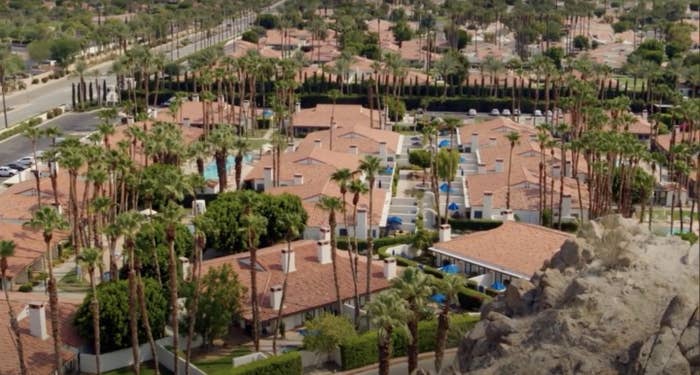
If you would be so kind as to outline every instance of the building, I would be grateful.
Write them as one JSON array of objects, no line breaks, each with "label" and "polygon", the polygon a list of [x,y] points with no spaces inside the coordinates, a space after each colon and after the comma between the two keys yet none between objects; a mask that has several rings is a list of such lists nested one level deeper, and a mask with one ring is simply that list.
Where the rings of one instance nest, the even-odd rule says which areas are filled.
[{"label": "building", "polygon": [[[20,325],[25,361],[30,374],[35,375],[53,375],[56,370],[54,356],[54,344],[51,335],[51,322],[47,297],[41,294],[10,293],[10,302]],[[61,299],[59,310],[59,320],[62,324],[59,330],[63,346],[62,354],[64,373],[73,373],[79,370],[78,357],[78,349],[83,343],[72,324],[73,317],[78,307],[77,303]],[[3,353],[0,362],[0,374],[7,375],[19,375],[19,363],[9,319],[8,305],[4,301],[0,305],[0,326],[4,327],[0,338],[0,349]]]},{"label": "building", "polygon": [[504,288],[493,287],[500,285],[507,286],[512,278],[530,279],[535,272],[560,249],[566,240],[573,238],[570,234],[537,225],[511,221],[505,221],[499,227],[490,230],[477,232],[452,238],[449,225],[444,225],[440,228],[439,241],[429,248],[429,252],[434,253],[437,266],[443,266],[447,264],[453,264],[457,266],[460,272],[469,276],[471,280],[477,283],[479,289],[489,288],[499,290]]},{"label": "building", "polygon": [[359,105],[320,104],[313,108],[303,109],[298,108],[294,114],[292,119],[293,127],[293,133],[295,137],[303,137],[309,133],[320,130],[329,130],[332,116],[336,127],[349,128],[358,125],[366,126],[372,128],[379,128],[379,118],[380,112],[376,111],[370,115],[370,110]]},{"label": "building", "polygon": [[[270,328],[276,318],[281,301],[282,283],[287,275],[287,290],[281,316],[287,328],[302,326],[306,320],[325,312],[337,313],[330,239],[330,234],[327,229],[321,234],[319,241],[306,240],[292,242],[290,251],[285,243],[257,250],[257,275],[258,297],[263,333],[270,333]],[[202,268],[204,273],[211,268],[226,264],[231,265],[241,283],[248,290],[244,300],[250,301],[250,260],[248,252],[203,261]],[[346,308],[345,313],[352,313],[354,304],[354,286],[350,270],[351,265],[347,251],[338,251],[336,256],[341,298]],[[384,261],[374,261],[372,265],[371,286],[372,293],[376,293],[389,287],[389,280],[396,276],[396,262],[392,258]],[[361,291],[365,290],[366,268],[366,257],[359,257],[358,278]],[[252,320],[252,311],[248,303],[243,302],[241,326],[250,328]]]}]

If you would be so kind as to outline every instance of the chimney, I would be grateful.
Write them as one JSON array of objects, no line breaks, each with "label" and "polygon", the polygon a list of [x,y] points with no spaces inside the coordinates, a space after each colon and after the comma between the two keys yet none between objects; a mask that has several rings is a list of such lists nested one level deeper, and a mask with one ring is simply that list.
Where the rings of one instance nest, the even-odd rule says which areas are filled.
[{"label": "chimney", "polygon": [[330,241],[330,227],[326,225],[324,225],[320,227],[320,236],[319,240],[322,241]]},{"label": "chimney", "polygon": [[43,302],[30,302],[29,305],[30,331],[31,335],[43,340],[47,339],[48,337],[46,318],[45,305]]},{"label": "chimney", "polygon": [[484,163],[478,163],[477,173],[480,174],[486,174],[487,170],[486,169],[486,164]]},{"label": "chimney", "polygon": [[580,183],[585,183],[586,179],[586,174],[584,172],[580,172],[577,174],[577,178],[579,182]]},{"label": "chimney", "polygon": [[504,171],[504,159],[500,158],[499,158],[495,160],[495,172],[499,173]]},{"label": "chimney", "polygon": [[325,240],[323,241],[317,241],[317,259],[320,264],[328,264],[332,262],[331,255],[331,248],[330,241]]},{"label": "chimney", "polygon": [[471,153],[476,153],[479,149],[479,141],[478,137],[479,135],[477,132],[473,132],[471,135],[471,143],[470,147],[471,149]]},{"label": "chimney", "polygon": [[387,157],[387,143],[383,141],[379,143],[379,157],[382,161],[386,161]]},{"label": "chimney", "polygon": [[441,224],[439,228],[439,242],[446,242],[451,240],[451,226],[448,224]]},{"label": "chimney", "polygon": [[273,174],[273,167],[269,166],[265,166],[264,169],[263,177],[264,191],[267,191],[272,188]]},{"label": "chimney", "polygon": [[383,271],[384,277],[388,280],[390,280],[396,277],[396,268],[397,270],[396,259],[393,257],[388,257],[384,259],[384,267]]},{"label": "chimney", "polygon": [[295,113],[300,113],[301,109],[301,104],[298,100],[295,104]]},{"label": "chimney", "polygon": [[508,221],[515,221],[515,218],[512,210],[508,209],[504,209],[506,210],[501,211],[501,218],[503,222]]},{"label": "chimney", "polygon": [[349,153],[353,155],[359,155],[358,146],[354,145],[350,145],[349,148]]},{"label": "chimney", "polygon": [[184,280],[189,280],[191,275],[191,268],[189,259],[185,257],[179,257],[179,260],[181,264],[182,275]]},{"label": "chimney", "polygon": [[570,161],[566,161],[565,168],[565,177],[573,177],[572,166],[572,162]]},{"label": "chimney", "polygon": [[492,146],[496,146],[497,142],[497,138],[495,137],[489,137],[489,145]]},{"label": "chimney", "polygon": [[190,127],[191,125],[191,121],[189,117],[183,117],[182,124],[186,127]]},{"label": "chimney", "polygon": [[642,117],[645,121],[648,117],[648,111],[647,109],[643,109],[642,112]]},{"label": "chimney", "polygon": [[356,218],[357,222],[356,224],[357,232],[357,238],[361,240],[367,240],[368,221],[367,219],[368,215],[368,211],[366,207],[359,207],[357,210],[357,214]]},{"label": "chimney", "polygon": [[293,181],[294,185],[303,185],[304,181],[303,176],[301,173],[294,173],[293,177]]},{"label": "chimney", "polygon": [[493,199],[493,195],[491,191],[485,191],[483,194],[482,206],[483,206],[482,214],[482,218],[487,220],[491,220],[492,219]]},{"label": "chimney", "polygon": [[561,174],[561,166],[557,164],[552,166],[552,170],[551,174],[552,178],[559,178]]},{"label": "chimney", "polygon": [[314,143],[315,148],[321,148],[322,144],[321,139],[316,139],[315,138]]},{"label": "chimney", "polygon": [[571,194],[565,194],[563,195],[561,211],[562,213],[562,218],[567,218],[571,217],[571,201],[572,199]]},{"label": "chimney", "polygon": [[192,97],[192,102],[199,102],[200,99],[198,94],[193,94]]},{"label": "chimney", "polygon": [[284,273],[294,272],[296,270],[295,263],[295,252],[291,249],[289,250],[285,248],[281,252],[281,263],[282,269]]},{"label": "chimney", "polygon": [[280,285],[275,285],[270,288],[269,302],[272,309],[277,310],[281,307],[282,301],[282,286]]},{"label": "chimney", "polygon": [[193,216],[203,215],[206,211],[206,201],[201,199],[200,199],[193,201],[193,207],[192,205],[193,212]]}]

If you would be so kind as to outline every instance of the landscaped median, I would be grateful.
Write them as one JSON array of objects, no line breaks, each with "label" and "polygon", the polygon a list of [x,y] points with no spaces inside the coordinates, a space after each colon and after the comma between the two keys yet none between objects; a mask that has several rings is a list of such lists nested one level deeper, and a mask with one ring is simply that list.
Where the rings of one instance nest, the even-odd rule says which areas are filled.
[{"label": "landscaped median", "polygon": [[[340,344],[340,351],[342,363],[342,370],[349,370],[373,364],[379,361],[377,342],[377,331],[371,331],[364,334],[351,338]],[[469,330],[479,321],[479,317],[466,314],[450,315],[450,328],[447,343],[448,348],[457,346],[462,335]],[[419,352],[430,352],[434,351],[436,347],[437,319],[420,322],[418,326],[418,342]],[[406,346],[408,338],[398,333],[392,334],[392,357],[401,357],[407,355]]]},{"label": "landscaped median", "polygon": [[[298,375],[302,374],[302,362],[300,353],[297,351],[292,351],[281,355],[273,356],[263,360],[259,360],[239,367],[236,367],[226,372],[227,375]],[[218,373],[208,372],[209,375],[225,374],[223,373]]]}]

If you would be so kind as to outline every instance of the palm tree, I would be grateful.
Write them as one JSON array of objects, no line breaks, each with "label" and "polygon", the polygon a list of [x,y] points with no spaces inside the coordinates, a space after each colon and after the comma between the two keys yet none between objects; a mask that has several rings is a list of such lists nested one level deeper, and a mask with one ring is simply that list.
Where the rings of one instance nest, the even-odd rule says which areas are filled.
[{"label": "palm tree", "polygon": [[[367,185],[362,181],[358,179],[353,179],[350,183],[348,187],[349,192],[353,194],[352,205],[353,203],[353,213],[352,217],[353,223],[353,240],[350,253],[351,261],[351,269],[353,277],[354,289],[354,298],[355,306],[359,307],[360,304],[358,288],[358,261],[359,253],[358,255],[357,228],[357,212],[360,196],[367,193],[368,191]],[[359,308],[356,308],[354,312],[354,322],[356,329],[359,325]]]},{"label": "palm tree", "polygon": [[336,229],[337,225],[336,216],[336,212],[342,210],[343,205],[340,199],[336,197],[322,196],[318,203],[318,207],[323,210],[328,212],[329,214],[328,220],[330,228],[331,244],[331,251],[333,272],[336,295],[338,314],[342,313],[342,302],[341,298],[337,267],[336,240]]},{"label": "palm tree", "polygon": [[239,137],[236,141],[234,147],[237,151],[236,150],[235,162],[235,166],[236,190],[241,190],[242,166],[244,156],[250,149],[250,143],[244,138]]},{"label": "palm tree", "polygon": [[344,218],[344,225],[347,232],[348,230],[347,203],[346,196],[351,178],[352,178],[352,173],[348,168],[343,168],[335,171],[331,176],[331,180],[335,182],[339,187],[342,198],[342,211]]},{"label": "palm tree", "polygon": [[508,133],[506,137],[508,139],[510,146],[508,168],[507,184],[506,205],[506,209],[510,209],[511,187],[511,183],[512,161],[513,151],[516,144],[519,144],[520,134],[517,132],[513,131]]},{"label": "palm tree", "polygon": [[187,309],[189,314],[188,319],[188,332],[185,356],[185,373],[188,375],[190,371],[190,363],[192,343],[196,321],[198,306],[199,296],[201,292],[200,288],[201,266],[202,252],[206,243],[206,239],[203,227],[209,225],[208,221],[202,216],[198,216],[193,220],[194,230],[194,247],[192,269],[192,275],[193,295]]},{"label": "palm tree", "polygon": [[368,303],[371,299],[371,266],[373,254],[372,220],[374,212],[373,207],[374,202],[373,195],[375,180],[380,168],[380,162],[379,158],[368,154],[360,163],[359,170],[363,172],[368,183],[369,189],[369,203],[367,243],[367,255],[366,290],[366,300]]},{"label": "palm tree", "polygon": [[244,242],[250,254],[251,299],[252,314],[253,322],[253,338],[255,351],[259,351],[259,316],[258,305],[257,284],[256,275],[257,271],[256,267],[257,263],[257,248],[260,237],[267,225],[267,218],[254,212],[253,198],[248,194],[242,196],[242,203],[244,207],[244,213],[241,220],[241,230],[244,234]]},{"label": "palm tree", "polygon": [[410,334],[409,342],[407,346],[408,358],[408,372],[411,373],[417,368],[418,350],[418,322],[431,313],[427,308],[427,299],[431,295],[432,290],[428,276],[416,267],[409,267],[403,271],[399,277],[392,280],[392,286],[397,292],[400,298],[406,301],[408,306],[408,312],[406,321]]},{"label": "palm tree", "polygon": [[[445,180],[447,184],[446,200],[445,205],[445,210],[444,223],[449,223],[449,201],[451,189],[451,182],[455,179],[459,163],[459,153],[455,149],[446,150],[448,149],[443,149],[438,152],[437,159],[438,166],[437,171],[439,178]],[[439,207],[436,207],[438,212],[439,216]]]},{"label": "palm tree", "polygon": [[97,296],[95,274],[96,267],[101,263],[101,250],[91,247],[83,250],[83,251],[79,257],[80,262],[86,267],[90,278],[91,292],[92,292],[91,309],[93,321],[93,327],[95,358],[95,362],[98,375],[101,374],[100,355],[100,321],[99,302]]},{"label": "palm tree", "polygon": [[24,224],[33,229],[42,231],[45,248],[48,259],[48,272],[49,276],[48,285],[50,312],[52,327],[52,334],[54,341],[54,358],[57,371],[59,375],[63,373],[62,357],[61,352],[61,337],[59,332],[58,301],[58,294],[56,286],[56,282],[53,272],[52,243],[54,232],[68,229],[69,225],[68,221],[55,209],[51,207],[43,206],[33,213],[32,218]]},{"label": "palm tree", "polygon": [[[303,223],[301,220],[300,216],[286,212],[279,218],[278,224],[280,229],[285,230],[285,239],[287,243],[287,248],[288,252],[292,252],[291,244],[293,240],[299,236],[300,232],[299,228],[303,227]],[[273,334],[273,353],[277,354],[277,338],[280,328],[280,323],[282,320],[282,314],[288,283],[288,278],[289,272],[286,272],[284,278],[280,306],[277,312],[277,317],[275,321],[275,326]],[[287,262],[285,269],[289,269],[290,264],[289,263],[291,257],[287,257]]]},{"label": "palm tree", "polygon": [[23,133],[24,137],[30,140],[32,147],[32,151],[35,164],[34,168],[32,172],[35,178],[36,186],[37,201],[38,207],[41,207],[41,195],[40,178],[40,174],[38,165],[37,152],[37,144],[43,135],[43,132],[39,128],[35,127],[28,127]]},{"label": "palm tree", "polygon": [[228,186],[227,179],[228,175],[227,162],[230,150],[236,146],[236,140],[235,135],[231,126],[224,125],[220,125],[212,130],[207,139],[213,150],[219,181],[219,191],[224,192]]},{"label": "palm tree", "polygon": [[455,149],[456,147],[455,141],[456,131],[462,124],[462,120],[458,118],[454,117],[445,117],[444,120],[444,127],[449,131],[450,137],[450,149]]},{"label": "palm tree", "polygon": [[442,362],[444,357],[444,350],[446,346],[447,336],[449,329],[449,319],[450,305],[457,300],[457,295],[459,291],[463,286],[463,281],[459,276],[453,275],[446,275],[440,280],[436,280],[436,291],[445,296],[445,299],[438,317],[438,328],[436,336],[435,363],[435,370],[439,373],[442,366]]},{"label": "palm tree", "polygon": [[11,52],[9,48],[2,46],[0,48],[0,81],[4,122],[5,128],[8,128],[7,110],[5,96],[7,89],[6,80],[8,76],[11,76],[23,70],[25,64],[19,56]]},{"label": "palm tree", "polygon": [[20,374],[24,375],[28,374],[26,363],[24,357],[23,345],[21,339],[21,334],[20,327],[9,298],[8,288],[11,287],[6,278],[6,274],[8,267],[8,258],[14,256],[16,244],[13,241],[3,240],[0,243],[0,272],[2,283],[2,288],[4,292],[10,319],[10,327],[14,336],[13,339],[13,343],[16,349],[20,367]]},{"label": "palm tree", "polygon": [[72,229],[71,233],[72,243],[75,249],[76,256],[79,256],[82,242],[79,233],[81,227],[79,221],[80,221],[79,208],[77,193],[77,182],[79,171],[85,161],[84,148],[79,142],[71,140],[72,141],[62,143],[60,147],[59,163],[68,170],[69,178],[69,210]]},{"label": "palm tree", "polygon": [[333,133],[335,126],[334,112],[337,99],[342,93],[336,89],[333,89],[328,92],[328,96],[331,98],[332,102],[331,113],[329,125],[329,148],[332,152],[333,148]]},{"label": "palm tree", "polygon": [[389,290],[379,294],[376,299],[368,303],[368,311],[371,318],[372,325],[378,329],[378,333],[379,371],[379,375],[388,375],[392,350],[391,346],[392,336],[394,332],[400,332],[410,336],[406,322],[409,315],[408,308],[406,300],[402,298],[393,290]]}]

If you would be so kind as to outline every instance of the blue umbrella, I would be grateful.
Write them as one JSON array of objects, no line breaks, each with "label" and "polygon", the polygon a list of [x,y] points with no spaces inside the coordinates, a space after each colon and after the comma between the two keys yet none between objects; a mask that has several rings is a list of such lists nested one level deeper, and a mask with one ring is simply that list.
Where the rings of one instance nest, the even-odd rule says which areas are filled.
[{"label": "blue umbrella", "polygon": [[449,264],[439,268],[439,270],[448,274],[455,274],[459,272],[459,268],[457,265],[453,264]]},{"label": "blue umbrella", "polygon": [[490,288],[497,291],[501,291],[506,289],[505,285],[499,281],[495,281],[495,282],[491,284]]},{"label": "blue umbrella", "polygon": [[432,296],[431,295],[430,299],[435,302],[438,303],[444,303],[446,299],[446,297],[442,294],[436,294]]},{"label": "blue umbrella", "polygon": [[387,221],[390,225],[391,224],[401,225],[402,224],[402,220],[400,217],[396,216],[392,216],[387,219]]},{"label": "blue umbrella", "polygon": [[454,203],[456,202],[452,202],[448,205],[448,209],[451,210],[458,210],[459,208],[458,204]]},{"label": "blue umbrella", "polygon": [[388,174],[392,174],[393,172],[393,168],[389,167],[388,166],[385,170],[385,173]]},{"label": "blue umbrella", "polygon": [[450,141],[448,140],[443,140],[441,141],[440,141],[438,146],[441,148],[446,147],[448,147],[450,145]]},{"label": "blue umbrella", "polygon": [[460,157],[460,163],[464,163],[467,161],[463,158],[465,157]]},{"label": "blue umbrella", "polygon": [[264,109],[262,115],[263,113],[263,118],[267,119],[272,117],[274,114],[274,112],[273,111],[269,109]]},{"label": "blue umbrella", "polygon": [[449,187],[447,183],[444,183],[440,185],[440,191],[443,192],[447,192],[449,189]]}]

